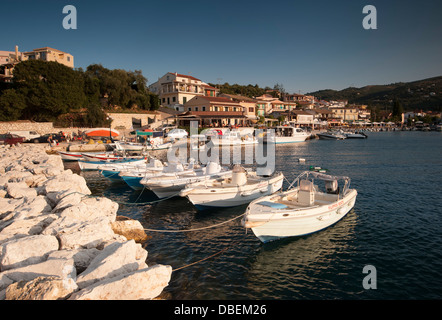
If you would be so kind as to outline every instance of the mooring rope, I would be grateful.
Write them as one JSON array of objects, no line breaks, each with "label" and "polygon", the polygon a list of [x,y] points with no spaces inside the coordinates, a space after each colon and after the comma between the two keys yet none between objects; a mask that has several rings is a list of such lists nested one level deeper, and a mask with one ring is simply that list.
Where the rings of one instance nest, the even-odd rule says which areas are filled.
[{"label": "mooring rope", "polygon": [[237,216],[226,221],[216,224],[209,226],[199,228],[189,229],[171,230],[167,230],[149,229],[145,228],[142,230],[153,232],[175,233],[184,232],[188,232],[199,231],[217,227],[228,223],[237,219],[245,215],[247,213],[243,213],[243,214]]},{"label": "mooring rope", "polygon": [[188,267],[192,266],[209,259],[214,257],[223,253],[229,249],[234,245],[238,244],[240,242],[238,241],[235,242],[231,244],[227,247],[207,257],[194,262],[183,266],[172,270],[172,272],[174,272]]}]

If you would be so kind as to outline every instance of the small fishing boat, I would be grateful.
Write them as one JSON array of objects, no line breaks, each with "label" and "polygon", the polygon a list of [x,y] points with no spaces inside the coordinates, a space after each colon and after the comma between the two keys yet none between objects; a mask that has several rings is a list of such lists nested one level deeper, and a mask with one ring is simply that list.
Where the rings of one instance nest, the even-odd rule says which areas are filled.
[{"label": "small fishing boat", "polygon": [[311,135],[303,129],[294,127],[289,125],[284,126],[277,126],[274,130],[274,134],[267,133],[263,135],[263,143],[269,143],[282,144],[302,142],[306,141]]},{"label": "small fishing boat", "polygon": [[346,139],[367,139],[367,135],[363,132],[344,132]]},{"label": "small fishing boat", "polygon": [[225,146],[246,145],[250,145],[257,144],[258,140],[251,134],[246,134],[248,135],[241,136],[239,130],[230,130],[221,135],[214,135],[211,139],[212,143],[216,146]]},{"label": "small fishing boat", "polygon": [[128,158],[123,155],[120,155],[113,152],[105,153],[83,153],[85,152],[81,153],[83,160],[89,161],[112,160],[120,160]]},{"label": "small fishing boat", "polygon": [[124,181],[120,175],[121,172],[130,172],[134,171],[143,173],[149,170],[154,170],[158,171],[162,170],[163,166],[162,162],[159,160],[154,158],[150,158],[149,162],[144,161],[140,162],[137,161],[133,163],[108,163],[98,166],[98,169],[102,175],[112,181]]},{"label": "small fishing boat", "polygon": [[119,173],[120,178],[126,182],[128,186],[135,190],[140,190],[146,188],[146,186],[140,182],[144,179],[144,184],[149,179],[160,176],[167,176],[175,178],[182,174],[189,174],[193,172],[199,166],[194,163],[194,160],[190,160],[188,164],[183,164],[176,162],[169,163],[165,165],[156,159],[144,167],[138,167],[134,169],[124,170]]},{"label": "small fishing boat", "polygon": [[242,205],[249,203],[253,200],[263,196],[271,194],[281,189],[284,177],[282,172],[270,177],[264,177],[258,176],[256,172],[247,172],[241,165],[235,165],[232,171],[232,175],[206,181],[194,183],[186,186],[180,193],[180,197],[186,197],[199,209],[203,209],[207,207],[230,207]]},{"label": "small fishing boat", "polygon": [[[253,232],[263,243],[281,238],[301,236],[313,233],[329,227],[340,220],[354,207],[357,194],[356,189],[350,189],[350,178],[341,176],[333,176],[315,172],[305,171],[294,180],[287,191],[281,192],[252,201],[246,211],[241,224],[246,228],[250,228]],[[344,181],[342,188],[337,184],[340,180]],[[322,184],[323,192],[319,189],[318,184]],[[291,187],[297,182],[297,187]]]},{"label": "small fishing boat", "polygon": [[58,154],[61,156],[62,160],[67,161],[78,161],[79,159],[83,159],[82,154],[82,152],[80,152],[58,151]]},{"label": "small fishing boat", "polygon": [[125,158],[123,159],[118,159],[96,160],[78,160],[78,163],[81,170],[99,170],[99,167],[103,166],[105,164],[110,164],[108,163],[117,164],[121,164],[123,163],[128,164],[145,163],[146,160],[143,158]]},{"label": "small fishing boat", "polygon": [[160,198],[170,197],[175,195],[178,196],[180,191],[185,188],[185,186],[191,183],[220,178],[227,175],[231,175],[232,171],[226,168],[221,167],[221,165],[215,162],[209,162],[207,166],[191,170],[187,172],[178,172],[180,171],[184,171],[184,168],[180,168],[180,170],[176,170],[172,175],[164,174],[151,178],[144,178],[139,182],[152,191]]},{"label": "small fishing boat", "polygon": [[120,141],[115,143],[116,147],[117,150],[128,151],[142,151],[146,149],[146,145],[142,143]]},{"label": "small fishing boat", "polygon": [[338,131],[333,131],[329,130],[329,131],[319,133],[316,135],[320,138],[318,139],[327,140],[342,140],[346,139],[346,136],[340,132]]}]

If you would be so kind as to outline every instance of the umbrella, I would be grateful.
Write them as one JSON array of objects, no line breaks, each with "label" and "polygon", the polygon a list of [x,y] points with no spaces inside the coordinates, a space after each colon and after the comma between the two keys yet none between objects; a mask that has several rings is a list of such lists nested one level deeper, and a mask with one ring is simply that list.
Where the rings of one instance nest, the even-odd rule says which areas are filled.
[{"label": "umbrella", "polygon": [[93,128],[95,129],[90,129],[86,131],[85,132],[86,135],[90,137],[109,137],[110,135],[113,137],[115,137],[119,135],[119,133],[117,130],[108,128]]}]

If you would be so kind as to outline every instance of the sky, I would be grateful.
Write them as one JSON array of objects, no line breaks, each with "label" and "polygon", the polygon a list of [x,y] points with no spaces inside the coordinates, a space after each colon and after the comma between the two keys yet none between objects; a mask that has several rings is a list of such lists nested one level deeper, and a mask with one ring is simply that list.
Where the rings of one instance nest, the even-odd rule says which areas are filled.
[{"label": "sky", "polygon": [[[413,81],[442,75],[442,1],[380,0],[339,0],[333,1],[275,0],[269,1],[253,0],[132,0],[118,1],[32,0],[12,1],[0,0],[1,22],[0,50],[13,51],[16,44],[21,52],[47,46],[73,54],[76,68],[86,69],[88,65],[98,63],[109,69],[141,70],[150,85],[169,71],[191,75],[207,83],[253,85],[274,87],[278,82],[289,93],[306,93],[324,89],[340,90],[350,87]],[[63,29],[63,19],[68,15],[61,13],[65,5],[74,5],[77,11],[77,29]],[[367,15],[362,12],[365,5],[375,5],[377,29],[364,30],[362,22]]]}]

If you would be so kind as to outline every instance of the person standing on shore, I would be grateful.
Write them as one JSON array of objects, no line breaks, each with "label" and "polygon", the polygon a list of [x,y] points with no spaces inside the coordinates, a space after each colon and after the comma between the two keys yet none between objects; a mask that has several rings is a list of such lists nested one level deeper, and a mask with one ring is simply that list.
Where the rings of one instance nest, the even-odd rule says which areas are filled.
[{"label": "person standing on shore", "polygon": [[49,136],[47,141],[48,141],[50,147],[52,147],[52,145],[53,139],[51,134],[50,136]]}]

